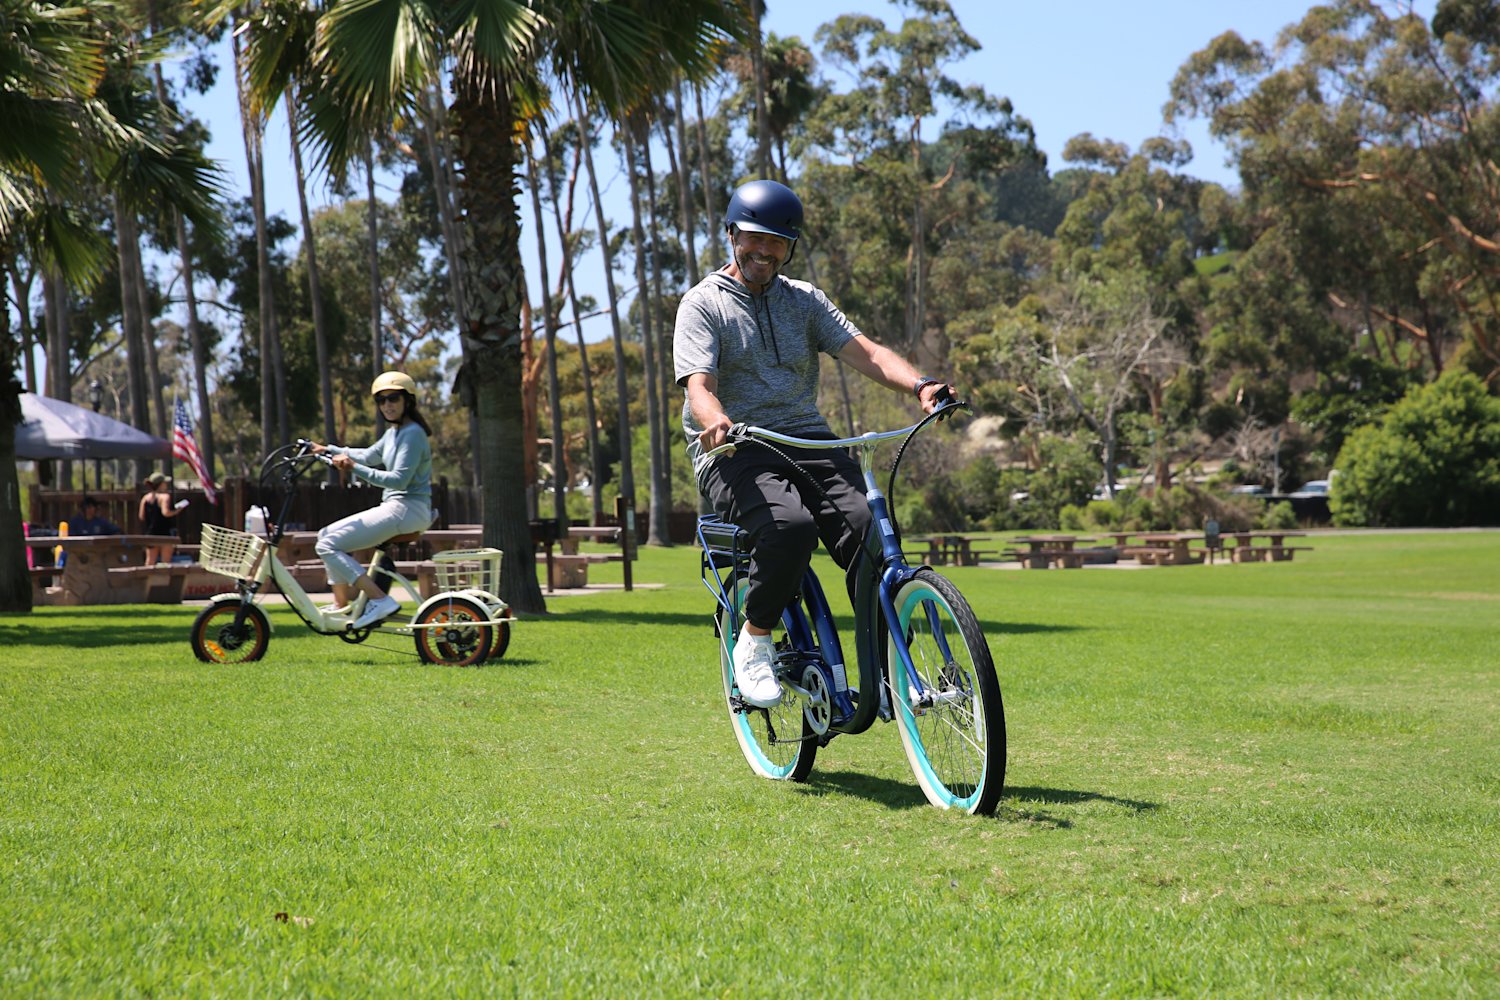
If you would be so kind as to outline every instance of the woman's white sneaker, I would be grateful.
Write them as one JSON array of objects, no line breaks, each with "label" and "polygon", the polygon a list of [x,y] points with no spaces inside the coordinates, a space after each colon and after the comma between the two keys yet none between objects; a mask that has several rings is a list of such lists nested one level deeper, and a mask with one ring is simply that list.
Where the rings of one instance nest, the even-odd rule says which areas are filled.
[{"label": "woman's white sneaker", "polygon": [[776,705],[781,699],[781,687],[774,674],[775,648],[770,635],[760,636],[751,634],[743,627],[733,650],[732,661],[735,680],[743,699],[752,706],[766,708]]},{"label": "woman's white sneaker", "polygon": [[400,610],[400,602],[388,595],[386,595],[369,603],[362,614],[352,623],[351,628],[360,629],[371,627]]}]

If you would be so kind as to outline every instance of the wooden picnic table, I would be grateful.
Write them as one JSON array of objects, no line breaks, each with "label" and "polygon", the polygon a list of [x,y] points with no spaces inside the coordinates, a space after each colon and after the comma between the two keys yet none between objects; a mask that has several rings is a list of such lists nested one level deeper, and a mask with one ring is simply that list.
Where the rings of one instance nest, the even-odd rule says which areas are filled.
[{"label": "wooden picnic table", "polygon": [[[76,535],[56,537],[34,537],[26,539],[27,547],[49,551],[49,557],[35,560],[37,564],[32,570],[34,603],[71,606],[143,603],[181,603],[183,581],[195,567],[186,563],[144,565],[144,549],[162,544],[163,536],[141,535]],[[66,554],[65,566],[49,568],[51,549],[60,546]]]},{"label": "wooden picnic table", "polygon": [[1012,538],[1013,543],[1027,545],[1028,551],[1020,557],[1027,567],[1033,569],[1046,569],[1054,563],[1062,568],[1081,568],[1083,561],[1082,553],[1076,552],[1075,547],[1077,543],[1091,543],[1095,539],[1068,534],[1037,534]]},{"label": "wooden picnic table", "polygon": [[913,536],[907,540],[917,546],[925,546],[926,551],[918,554],[928,565],[946,565],[973,566],[978,565],[981,557],[995,553],[985,550],[975,548],[973,544],[991,541],[989,537],[975,537],[953,534],[947,535]]},{"label": "wooden picnic table", "polygon": [[[1272,561],[1290,561],[1296,551],[1311,548],[1285,545],[1285,539],[1305,537],[1307,532],[1268,529],[1253,531],[1224,533],[1224,537],[1234,539],[1234,545],[1227,548],[1233,562],[1265,561],[1268,557]],[[1266,544],[1256,544],[1256,539],[1264,539]]]},{"label": "wooden picnic table", "polygon": [[1168,533],[1145,534],[1138,536],[1143,547],[1130,550],[1139,561],[1149,561],[1156,565],[1186,565],[1203,562],[1206,554],[1206,549],[1191,549],[1191,543],[1204,541],[1204,534],[1200,532],[1175,532]]}]

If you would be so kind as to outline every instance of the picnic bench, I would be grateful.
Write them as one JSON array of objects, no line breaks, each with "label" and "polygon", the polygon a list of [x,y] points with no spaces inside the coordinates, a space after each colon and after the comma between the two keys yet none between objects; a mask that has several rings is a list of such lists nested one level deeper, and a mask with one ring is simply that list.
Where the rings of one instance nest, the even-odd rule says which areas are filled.
[{"label": "picnic bench", "polygon": [[63,566],[33,566],[28,574],[32,582],[34,603],[69,606],[144,603],[181,603],[185,579],[194,571],[191,563],[144,565],[144,549],[163,543],[160,536],[138,535],[71,536],[27,538],[26,544],[33,549],[62,548],[67,557]]},{"label": "picnic bench", "polygon": [[[1296,551],[1312,551],[1311,547],[1284,544],[1286,538],[1306,537],[1306,532],[1271,530],[1226,533],[1226,537],[1234,540],[1234,545],[1226,548],[1233,562],[1291,561]],[[1266,544],[1257,544],[1256,539],[1264,539]]]},{"label": "picnic bench", "polygon": [[931,536],[913,536],[909,540],[915,547],[907,558],[935,566],[947,565],[976,566],[987,556],[1003,556],[1002,550],[974,548],[974,543],[991,541],[986,537],[972,537],[961,535],[935,535]]},{"label": "picnic bench", "polygon": [[1204,563],[1208,550],[1191,548],[1191,543],[1204,541],[1203,533],[1175,532],[1173,533],[1145,534],[1140,536],[1141,545],[1125,547],[1124,553],[1135,558],[1144,565],[1187,565]]},{"label": "picnic bench", "polygon": [[1092,538],[1081,537],[1069,534],[1041,534],[1012,538],[1014,543],[1027,545],[1027,550],[1023,553],[1015,549],[1016,557],[1028,568],[1034,569],[1061,568],[1081,568],[1086,560],[1086,554],[1076,549],[1076,544],[1092,542]]}]

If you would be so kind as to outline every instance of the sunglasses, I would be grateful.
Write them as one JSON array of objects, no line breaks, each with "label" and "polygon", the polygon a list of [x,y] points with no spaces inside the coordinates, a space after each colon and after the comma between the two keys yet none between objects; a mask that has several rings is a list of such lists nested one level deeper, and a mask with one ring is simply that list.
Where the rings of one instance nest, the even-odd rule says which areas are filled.
[{"label": "sunglasses", "polygon": [[381,393],[375,397],[375,401],[380,405],[403,399],[404,395],[399,392]]}]

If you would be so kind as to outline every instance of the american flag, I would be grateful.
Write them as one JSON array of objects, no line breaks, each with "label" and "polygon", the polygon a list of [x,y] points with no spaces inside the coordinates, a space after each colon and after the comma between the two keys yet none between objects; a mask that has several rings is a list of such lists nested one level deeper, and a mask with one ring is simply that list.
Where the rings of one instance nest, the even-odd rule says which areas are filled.
[{"label": "american flag", "polygon": [[175,403],[175,408],[172,447],[174,457],[184,460],[190,465],[194,473],[200,479],[207,501],[217,504],[217,492],[205,466],[195,439],[192,420],[184,403],[179,398]]}]

